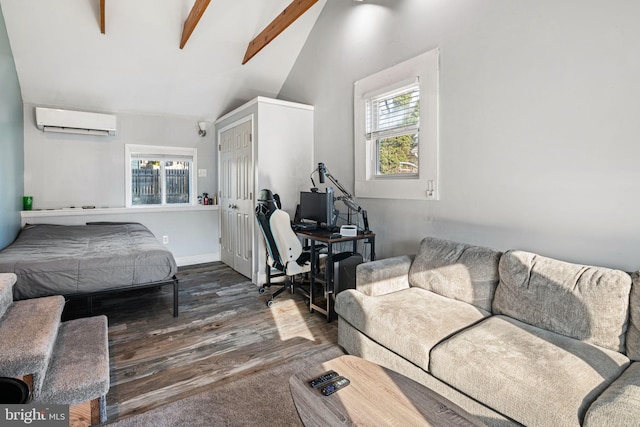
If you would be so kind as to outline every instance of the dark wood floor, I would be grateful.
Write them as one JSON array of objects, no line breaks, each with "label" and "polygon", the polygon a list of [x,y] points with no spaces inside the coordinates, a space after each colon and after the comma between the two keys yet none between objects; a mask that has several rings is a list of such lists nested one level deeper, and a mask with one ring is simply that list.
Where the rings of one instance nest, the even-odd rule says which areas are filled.
[{"label": "dark wood floor", "polygon": [[[213,384],[228,381],[277,364],[286,359],[312,354],[337,343],[337,322],[327,323],[325,317],[318,313],[310,313],[301,294],[282,293],[271,308],[267,308],[265,302],[275,287],[261,295],[251,281],[221,263],[211,263],[179,269],[180,291],[180,314],[178,318],[172,318],[172,286],[136,291],[97,298],[94,303],[94,313],[108,315],[111,376],[111,387],[107,397],[107,413],[109,422],[143,412],[202,391]],[[69,301],[64,314],[65,319],[86,315],[85,300]]]}]

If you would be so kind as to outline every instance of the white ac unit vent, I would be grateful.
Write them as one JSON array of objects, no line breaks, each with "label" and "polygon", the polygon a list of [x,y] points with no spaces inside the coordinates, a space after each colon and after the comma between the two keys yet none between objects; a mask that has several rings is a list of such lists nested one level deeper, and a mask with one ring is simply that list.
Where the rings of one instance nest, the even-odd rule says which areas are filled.
[{"label": "white ac unit vent", "polygon": [[36,107],[35,110],[37,128],[45,132],[51,132],[106,136],[116,134],[116,116],[110,114],[65,110],[48,108]]}]

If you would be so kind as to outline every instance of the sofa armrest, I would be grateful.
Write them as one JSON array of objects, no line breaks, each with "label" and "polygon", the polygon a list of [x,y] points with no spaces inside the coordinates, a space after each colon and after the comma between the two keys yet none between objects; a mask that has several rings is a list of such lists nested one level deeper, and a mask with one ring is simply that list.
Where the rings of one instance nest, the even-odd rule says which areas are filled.
[{"label": "sofa armrest", "polygon": [[596,400],[589,408],[585,416],[583,426],[588,427],[629,426],[637,426],[640,418],[640,362],[633,362],[622,374],[622,375],[604,390]]},{"label": "sofa armrest", "polygon": [[357,265],[356,276],[356,289],[366,295],[373,296],[386,294],[400,290],[409,288],[408,276],[409,270],[415,256],[414,254],[383,259]]}]

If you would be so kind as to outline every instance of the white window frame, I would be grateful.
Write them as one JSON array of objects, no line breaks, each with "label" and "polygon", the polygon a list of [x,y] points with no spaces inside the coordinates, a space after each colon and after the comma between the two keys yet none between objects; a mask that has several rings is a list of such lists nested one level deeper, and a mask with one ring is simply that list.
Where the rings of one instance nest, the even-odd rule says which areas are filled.
[{"label": "white window frame", "polygon": [[[438,115],[439,75],[439,50],[435,49],[355,82],[354,87],[354,147],[355,197],[402,199],[439,200],[439,120]],[[367,100],[410,85],[418,82],[420,90],[419,169],[418,176],[376,176],[377,164],[377,148],[366,138],[366,104]]]},{"label": "white window frame", "polygon": [[[193,206],[197,205],[197,180],[195,176],[197,169],[197,148],[160,146],[129,144],[125,144],[125,206],[128,208],[160,208],[188,206]],[[132,184],[131,161],[139,156],[144,157],[162,156],[165,157],[175,156],[186,157],[190,157],[192,162],[192,169],[189,175],[189,183],[190,193],[189,195],[190,203],[166,203],[165,188],[165,181],[163,177],[161,184],[163,196],[161,204],[132,205]]]},{"label": "white window frame", "polygon": [[379,170],[380,154],[380,150],[379,143],[380,139],[392,138],[413,133],[418,134],[418,146],[419,144],[419,123],[408,125],[387,126],[382,129],[378,126],[381,118],[375,111],[379,110],[375,107],[380,99],[393,99],[395,96],[418,89],[418,107],[420,98],[419,91],[419,80],[417,78],[407,84],[402,84],[397,88],[395,84],[390,90],[385,90],[380,93],[370,94],[365,95],[366,115],[367,124],[366,137],[367,145],[371,146],[373,157],[370,161],[374,179],[404,178],[409,179],[414,179],[419,177],[418,172],[414,173],[394,174],[381,174]]}]

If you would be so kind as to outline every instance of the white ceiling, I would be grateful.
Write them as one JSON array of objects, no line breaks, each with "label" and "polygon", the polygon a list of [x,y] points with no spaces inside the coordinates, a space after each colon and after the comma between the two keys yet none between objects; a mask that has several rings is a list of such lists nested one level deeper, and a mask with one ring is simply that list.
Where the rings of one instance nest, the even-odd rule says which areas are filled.
[{"label": "white ceiling", "polygon": [[0,0],[19,79],[24,103],[109,112],[129,112],[191,116],[210,121],[255,96],[277,96],[326,1],[321,0],[246,64],[241,63],[249,42],[265,28],[292,0],[212,0],[183,50],[179,48],[184,23],[195,0],[106,0],[106,34],[101,34],[99,24],[99,0]]}]

